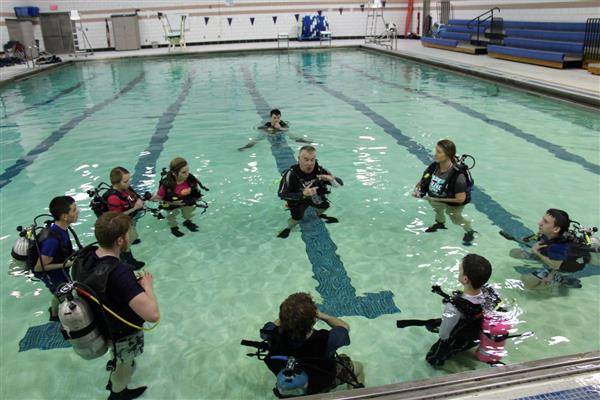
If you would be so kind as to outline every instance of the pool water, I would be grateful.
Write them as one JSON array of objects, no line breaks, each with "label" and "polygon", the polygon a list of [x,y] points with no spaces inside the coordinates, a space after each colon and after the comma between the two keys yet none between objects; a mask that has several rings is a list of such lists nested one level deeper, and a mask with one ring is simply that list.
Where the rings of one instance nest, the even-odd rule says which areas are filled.
[{"label": "pool water", "polygon": [[[599,118],[593,111],[400,59],[358,50],[314,52],[260,53],[78,63],[2,88],[0,180],[0,256],[7,268],[1,280],[0,397],[4,399],[105,398],[106,357],[88,362],[69,349],[19,351],[19,342],[29,327],[47,323],[49,294],[41,282],[31,280],[10,263],[10,250],[17,237],[16,226],[29,224],[34,216],[45,211],[51,198],[64,193],[75,197],[82,214],[75,228],[84,243],[94,242],[92,227],[95,221],[86,191],[108,178],[109,171],[118,164],[132,171],[136,189],[156,191],[161,169],[177,156],[187,158],[193,171],[210,190],[204,197],[211,207],[194,219],[201,229],[176,240],[165,223],[148,214],[137,223],[142,242],[132,250],[153,274],[162,318],[160,327],[146,334],[146,344],[130,386],[149,385],[144,399],[241,399],[270,397],[275,377],[239,344],[241,339],[257,340],[262,323],[276,319],[280,302],[295,291],[311,292],[323,311],[339,315],[351,325],[351,345],[341,350],[364,364],[368,387],[486,367],[469,353],[453,358],[440,370],[431,369],[423,357],[437,337],[420,327],[396,329],[396,319],[439,317],[442,307],[439,296],[429,292],[432,284],[441,284],[448,292],[457,288],[458,261],[471,251],[487,257],[494,267],[491,281],[511,307],[515,333],[534,331],[532,336],[507,341],[507,364],[598,349],[600,345],[600,266],[591,265],[579,274],[583,288],[554,287],[534,292],[524,290],[517,269],[525,264],[507,256],[515,244],[497,234],[502,229],[520,237],[535,229],[546,208],[560,208],[585,225],[599,226],[600,183]],[[290,137],[262,138],[256,127],[267,120],[269,108],[279,108],[291,126],[289,134],[311,140],[318,149],[319,162],[345,181],[345,187],[332,190],[330,215],[339,218],[340,224],[326,225],[309,216],[285,241],[275,237],[285,226],[289,214],[277,196],[278,179],[301,145]],[[463,245],[461,228],[448,224],[449,230],[428,234],[422,230],[433,222],[434,215],[427,202],[411,197],[412,188],[431,159],[436,141],[450,137],[460,152],[475,156],[473,203],[464,208],[478,233],[471,248]],[[261,138],[253,148],[237,151],[250,140]]]}]

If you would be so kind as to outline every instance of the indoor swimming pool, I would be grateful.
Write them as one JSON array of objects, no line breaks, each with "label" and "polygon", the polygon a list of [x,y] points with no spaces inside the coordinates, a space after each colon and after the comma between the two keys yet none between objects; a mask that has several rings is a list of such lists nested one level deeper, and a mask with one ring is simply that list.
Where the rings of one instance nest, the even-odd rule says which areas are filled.
[{"label": "indoor swimming pool", "polygon": [[[269,398],[276,379],[259,360],[245,356],[253,350],[240,346],[240,339],[258,340],[263,323],[277,318],[279,305],[291,292],[309,291],[323,310],[349,322],[351,345],[340,350],[364,364],[367,387],[490,367],[474,359],[472,351],[450,360],[440,371],[428,366],[423,357],[438,337],[421,327],[396,328],[396,319],[439,318],[442,298],[430,292],[431,285],[441,285],[447,292],[458,289],[458,262],[471,251],[489,258],[494,269],[490,281],[510,307],[514,333],[534,332],[529,336],[507,340],[507,364],[599,349],[600,338],[600,265],[590,265],[576,274],[582,288],[557,286],[537,291],[524,290],[519,274],[537,265],[507,256],[518,245],[499,236],[500,229],[520,238],[532,232],[547,209],[559,207],[584,226],[600,226],[600,117],[592,110],[401,59],[360,50],[246,53],[77,63],[2,87],[0,181],[0,255],[6,268],[1,281],[1,399],[104,398],[108,373],[103,370],[109,356],[86,362],[68,348],[18,350],[28,328],[48,323],[49,293],[42,283],[31,279],[11,263],[11,249],[17,237],[16,225],[30,225],[33,217],[46,211],[52,196],[73,195],[82,213],[74,228],[85,245],[94,241],[92,228],[95,220],[86,191],[107,180],[111,168],[121,165],[131,171],[134,189],[156,193],[161,172],[175,156],[189,160],[191,170],[208,188],[206,214],[197,209],[194,219],[200,230],[175,239],[165,222],[147,214],[136,224],[142,242],[132,250],[155,276],[155,291],[161,310],[161,325],[146,334],[145,348],[130,386],[149,385],[144,399],[232,399]],[[453,139],[459,153],[475,157],[473,202],[464,209],[477,233],[471,247],[462,244],[462,229],[449,223],[447,231],[424,233],[435,217],[428,203],[410,195],[432,157],[437,140]],[[340,224],[325,224],[310,214],[285,241],[276,237],[290,215],[276,194],[281,174],[293,163],[299,148],[298,137],[315,144],[319,163],[344,180],[344,187],[332,189],[330,215],[340,219]],[[255,128],[267,121],[270,108],[278,108],[290,126],[288,134],[269,137]],[[253,147],[240,151],[249,141],[257,141]]]}]

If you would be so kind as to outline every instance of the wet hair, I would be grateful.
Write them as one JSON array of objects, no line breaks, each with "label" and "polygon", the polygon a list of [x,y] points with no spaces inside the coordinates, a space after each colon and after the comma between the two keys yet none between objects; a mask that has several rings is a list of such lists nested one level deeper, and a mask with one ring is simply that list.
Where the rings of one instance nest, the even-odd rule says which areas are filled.
[{"label": "wet hair", "polygon": [[278,109],[274,109],[270,111],[270,116],[276,115],[280,116],[281,114],[280,110]]},{"label": "wet hair", "polygon": [[294,341],[299,341],[304,340],[313,327],[316,321],[317,312],[317,308],[310,294],[299,292],[291,295],[280,305],[279,318],[281,331]]},{"label": "wet hair", "polygon": [[71,204],[75,203],[75,199],[70,196],[59,196],[52,199],[49,205],[49,210],[55,221],[60,220],[61,216],[70,212]]},{"label": "wet hair", "polygon": [[298,154],[300,155],[303,151],[306,151],[310,153],[314,153],[316,152],[316,148],[314,146],[310,145],[305,145],[301,147]]},{"label": "wet hair", "polygon": [[565,211],[558,209],[547,209],[546,214],[554,218],[554,227],[560,227],[559,234],[562,234],[568,230],[571,222],[569,216]]},{"label": "wet hair", "polygon": [[462,260],[463,273],[467,276],[473,289],[480,289],[489,279],[492,272],[492,268],[490,262],[485,258],[476,254],[467,254]]},{"label": "wet hair", "polygon": [[455,162],[456,158],[456,148],[455,143],[448,139],[444,139],[439,141],[438,141],[436,145],[440,147],[446,156],[453,162]]},{"label": "wet hair", "polygon": [[112,248],[119,237],[124,237],[131,227],[131,218],[123,213],[113,212],[104,212],[97,220],[95,224],[95,236],[100,246],[106,248]]},{"label": "wet hair", "polygon": [[177,183],[177,177],[181,169],[188,165],[188,163],[185,159],[180,157],[176,157],[170,162],[169,166],[169,170],[167,176],[167,180],[170,186],[175,187]]},{"label": "wet hair", "polygon": [[129,171],[123,167],[118,166],[118,167],[113,168],[110,173],[110,181],[112,185],[119,183],[122,181],[124,175],[129,174]]}]

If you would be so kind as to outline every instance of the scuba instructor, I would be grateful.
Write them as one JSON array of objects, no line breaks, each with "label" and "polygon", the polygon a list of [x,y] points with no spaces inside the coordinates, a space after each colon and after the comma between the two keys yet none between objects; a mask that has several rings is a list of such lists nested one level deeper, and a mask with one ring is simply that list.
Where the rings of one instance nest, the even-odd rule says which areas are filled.
[{"label": "scuba instructor", "polygon": [[73,264],[73,278],[91,287],[102,303],[122,318],[120,320],[108,313],[102,316],[103,311],[95,307],[96,319],[104,322],[104,333],[113,344],[113,356],[116,363],[114,371],[111,373],[107,387],[110,391],[109,400],[135,399],[143,394],[147,387],[145,386],[133,389],[126,388],[132,375],[135,357],[143,352],[144,342],[144,331],[130,326],[133,324],[139,327],[143,325],[144,321],[156,322],[160,319],[158,304],[153,291],[153,275],[146,271],[137,279],[130,267],[119,259],[120,253],[129,249],[129,233],[131,229],[131,219],[123,213],[107,212],[99,217],[95,224],[95,234],[99,247],[89,247],[83,250],[83,254]]},{"label": "scuba instructor", "polygon": [[445,225],[445,213],[449,216],[453,223],[462,227],[465,232],[463,238],[463,244],[471,245],[475,232],[472,228],[469,220],[465,219],[462,213],[464,206],[470,202],[470,192],[472,180],[468,171],[456,156],[456,146],[452,141],[445,139],[437,142],[435,149],[435,161],[426,169],[420,182],[416,185],[413,196],[423,198],[429,201],[435,213],[435,223],[424,231],[427,232],[435,232],[441,229],[447,229]]}]

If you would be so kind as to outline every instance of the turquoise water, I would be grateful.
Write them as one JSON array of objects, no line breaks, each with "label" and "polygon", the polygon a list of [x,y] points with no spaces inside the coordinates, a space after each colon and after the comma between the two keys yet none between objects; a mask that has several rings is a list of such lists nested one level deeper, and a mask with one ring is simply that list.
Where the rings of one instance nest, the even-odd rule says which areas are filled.
[{"label": "turquoise water", "polygon": [[[600,266],[587,266],[580,289],[551,288],[535,292],[524,291],[515,268],[524,264],[507,256],[513,245],[497,234],[501,228],[517,233],[534,228],[547,207],[563,208],[586,225],[600,225],[599,139],[600,121],[594,112],[413,63],[360,51],[261,54],[83,63],[51,72],[2,88],[0,180],[1,223],[0,256],[7,268],[1,278],[1,399],[105,398],[105,358],[85,362],[69,349],[17,351],[28,327],[46,324],[49,293],[40,282],[32,281],[10,265],[10,250],[16,238],[15,226],[28,224],[58,194],[75,196],[82,213],[76,229],[84,243],[92,243],[94,218],[86,191],[107,178],[111,168],[119,164],[134,172],[133,181],[143,190],[157,190],[157,172],[178,155],[190,160],[191,168],[211,190],[207,194],[208,212],[195,218],[201,230],[175,240],[165,223],[146,215],[137,225],[143,243],[132,248],[137,258],[146,261],[153,274],[162,316],[161,326],[147,334],[144,355],[139,358],[131,386],[150,385],[144,399],[233,399],[270,397],[275,378],[239,344],[241,338],[256,340],[262,323],[276,318],[280,302],[291,292],[308,291],[325,307],[344,311],[340,316],[350,324],[352,344],[342,351],[364,363],[368,387],[485,367],[469,354],[450,360],[441,371],[430,369],[423,356],[437,337],[421,328],[396,329],[397,318],[434,318],[441,313],[440,298],[429,292],[431,284],[440,284],[448,291],[458,288],[458,262],[467,252],[477,252],[491,260],[494,270],[491,281],[513,308],[516,332],[535,331],[533,336],[508,342],[507,364],[600,349]],[[291,139],[271,143],[264,139],[245,153],[236,150],[260,134],[255,129],[268,107],[280,107],[295,136],[304,136],[316,143],[320,163],[345,180],[345,187],[333,191],[331,214],[342,223],[324,226],[313,221],[305,225],[307,245],[298,229],[286,240],[274,238],[289,217],[276,193],[282,156],[301,147]],[[459,152],[476,156],[474,202],[464,210],[478,232],[472,248],[461,245],[462,230],[455,226],[434,235],[421,232],[434,220],[429,204],[409,196],[437,142],[446,137],[456,142]]]}]

